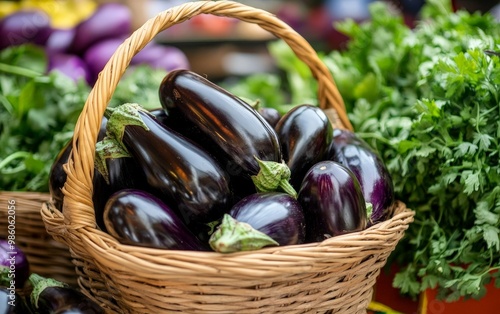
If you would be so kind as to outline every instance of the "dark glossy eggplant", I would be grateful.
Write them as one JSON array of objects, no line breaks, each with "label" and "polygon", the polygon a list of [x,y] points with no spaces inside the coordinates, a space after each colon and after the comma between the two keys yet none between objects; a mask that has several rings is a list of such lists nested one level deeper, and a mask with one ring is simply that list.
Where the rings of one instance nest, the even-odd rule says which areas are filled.
[{"label": "dark glossy eggplant", "polygon": [[[98,142],[96,148],[96,156],[93,183],[94,192],[93,195],[93,202],[97,225],[104,231],[106,231],[103,214],[106,203],[113,193],[124,189],[131,188],[141,189],[146,191],[153,190],[148,184],[146,176],[143,170],[136,160],[129,155],[118,143],[111,138],[105,137],[102,141]],[[120,152],[112,151],[116,154],[106,155],[114,148],[119,148]]]},{"label": "dark glossy eggplant", "polygon": [[168,126],[169,124],[169,120],[168,113],[162,108],[158,108],[156,109],[150,110],[150,112],[157,120],[163,124]]},{"label": "dark glossy eggplant", "polygon": [[333,139],[328,159],[338,162],[350,169],[356,176],[361,186],[366,201],[372,205],[372,213],[369,221],[369,225],[388,219],[392,214],[392,205],[395,199],[392,178],[386,166],[378,154],[364,141],[353,132],[347,130],[335,129],[333,133]]},{"label": "dark glossy eggplant", "polygon": [[180,214],[186,224],[197,222],[209,222],[220,218],[229,207],[230,192],[227,175],[224,171],[210,155],[193,142],[162,124],[151,114],[136,104],[125,104],[116,108],[111,114],[108,124],[108,132],[120,141],[141,167],[146,175],[148,183],[157,192],[159,197]]},{"label": "dark glossy eggplant", "polygon": [[201,76],[188,70],[176,70],[168,73],[160,85],[159,93],[162,106],[168,111],[171,116],[187,122],[194,129],[199,130],[194,134],[203,134],[199,142],[208,151],[219,160],[223,168],[230,169],[233,174],[248,179],[259,172],[260,168],[256,158],[265,161],[282,162],[282,156],[278,138],[274,130],[264,118],[249,104]]},{"label": "dark glossy eggplant", "polygon": [[1,286],[0,289],[0,314],[30,314],[31,312],[27,306],[26,302],[22,296],[13,289]]},{"label": "dark glossy eggplant", "polygon": [[173,210],[154,195],[143,191],[132,189],[126,189],[113,194],[106,205],[104,214],[106,227],[109,233],[119,241],[124,244],[155,248],[182,250],[196,250],[198,251],[207,249],[186,226]]},{"label": "dark glossy eggplant", "polygon": [[257,110],[268,123],[274,128],[281,118],[282,117],[278,110],[274,108],[266,107],[259,107]]},{"label": "dark glossy eggplant", "polygon": [[293,108],[282,117],[276,126],[275,129],[281,144],[284,159],[291,171],[291,177],[290,182],[295,189],[299,189],[305,174],[314,164],[324,159],[327,152],[330,147],[332,139],[332,126],[326,114],[318,107],[310,105],[300,105]]},{"label": "dark glossy eggplant", "polygon": [[300,244],[304,242],[305,238],[305,224],[303,211],[298,201],[287,193],[273,192],[271,193],[258,193],[247,196],[232,207],[229,213],[232,217],[238,221],[247,223],[257,230],[266,234],[278,242],[280,246],[287,245]]},{"label": "dark glossy eggplant", "polygon": [[[8,228],[9,235],[7,239],[0,239],[0,285],[8,288],[12,290],[17,289],[22,289],[30,274],[30,265],[27,257],[20,247],[15,244],[15,229]],[[9,226],[11,225],[15,225],[14,215],[8,215]],[[10,206],[15,206],[15,204],[10,201],[8,207],[8,211],[10,211]]]},{"label": "dark glossy eggplant", "polygon": [[367,212],[366,205],[359,182],[353,173],[341,164],[331,161],[321,161],[313,166],[306,174],[298,194],[298,200],[303,209],[306,223],[306,242],[316,242],[325,240],[327,238],[343,234],[362,230],[366,228],[367,224]]},{"label": "dark glossy eggplant", "polygon": [[33,289],[30,295],[28,302],[31,309],[34,313],[43,314],[100,314],[106,313],[103,308],[78,290],[64,283],[51,278],[46,278],[34,273],[30,275],[29,280]]}]

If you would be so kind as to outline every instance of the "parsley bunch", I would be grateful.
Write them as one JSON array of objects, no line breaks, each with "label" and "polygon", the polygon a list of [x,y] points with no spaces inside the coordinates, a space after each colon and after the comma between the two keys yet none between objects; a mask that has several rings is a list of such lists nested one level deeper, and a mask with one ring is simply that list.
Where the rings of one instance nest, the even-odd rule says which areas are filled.
[{"label": "parsley bunch", "polygon": [[349,116],[357,132],[381,153],[393,177],[398,199],[405,201],[408,207],[416,211],[415,221],[410,227],[405,237],[391,257],[397,260],[404,267],[396,276],[394,284],[403,293],[415,295],[428,288],[439,287],[439,296],[451,302],[462,296],[479,298],[487,292],[483,285],[494,277],[499,287],[500,251],[500,146],[500,59],[486,51],[500,49],[500,25],[492,16],[451,11],[447,1],[429,0],[423,9],[422,20],[415,29],[408,29],[400,16],[393,14],[382,2],[371,6],[371,22],[361,25],[348,21],[336,26],[352,39],[345,51],[332,53],[327,60],[337,66],[343,77],[348,73],[353,80],[347,84],[340,80],[339,86],[349,109]]},{"label": "parsley bunch", "polygon": [[72,136],[74,125],[83,106],[90,88],[84,82],[76,83],[58,72],[46,74],[47,64],[47,58],[45,52],[40,48],[28,45],[5,49],[0,52],[0,191],[23,191],[48,192],[48,178],[51,166],[57,155],[64,145]]}]

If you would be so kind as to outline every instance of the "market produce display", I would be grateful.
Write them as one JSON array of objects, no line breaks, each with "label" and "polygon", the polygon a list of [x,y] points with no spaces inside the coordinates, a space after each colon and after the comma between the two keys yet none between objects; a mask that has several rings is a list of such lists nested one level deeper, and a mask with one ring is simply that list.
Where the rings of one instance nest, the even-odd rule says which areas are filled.
[{"label": "market produce display", "polygon": [[[354,132],[333,128],[326,115],[317,107],[302,104],[283,116],[274,129],[255,108],[207,79],[189,70],[177,70],[167,73],[159,87],[159,97],[164,108],[150,111],[135,103],[126,103],[113,108],[107,108],[96,147],[94,190],[95,213],[97,225],[122,243],[155,248],[186,250],[213,250],[224,253],[246,250],[255,250],[266,246],[290,245],[321,241],[326,238],[362,230],[367,227],[373,205],[366,202],[364,192],[375,202],[377,223],[391,217],[384,212],[392,207],[394,200],[392,182],[389,174],[380,162],[375,164],[366,154],[376,159],[376,155]],[[51,171],[51,190],[59,210],[63,199],[61,190],[67,175],[61,170],[73,145],[68,145],[61,152]],[[348,135],[350,140],[341,146],[332,141],[338,131]],[[350,145],[364,148],[336,154],[330,152]],[[293,177],[297,190],[289,183]]]},{"label": "market produce display", "polygon": [[[0,40],[0,49],[30,43],[43,47],[48,57],[48,72],[55,70],[59,71],[77,81],[82,79],[92,86],[95,82],[98,75],[117,48],[132,31],[132,12],[126,5],[112,2],[99,5],[90,13],[76,21],[71,25],[58,26],[53,19],[55,11],[62,11],[49,8],[42,3],[30,3],[0,18],[0,33],[5,34]],[[179,68],[189,68],[189,61],[183,52],[176,47],[157,44],[153,42],[146,47],[131,61],[133,65],[145,64],[153,68],[168,71]],[[67,15],[78,15],[68,11]],[[90,3],[89,7],[94,8]]]},{"label": "market produce display", "polygon": [[[498,287],[500,248],[500,223],[498,159],[499,114],[498,101],[500,59],[496,56],[500,42],[500,24],[489,14],[469,13],[464,11],[452,12],[449,0],[428,0],[421,12],[421,21],[411,30],[396,12],[382,3],[372,4],[370,21],[361,25],[351,20],[334,25],[351,39],[345,50],[324,54],[321,59],[330,69],[346,103],[349,116],[358,135],[379,153],[393,179],[396,198],[405,201],[416,213],[415,220],[405,237],[391,257],[401,268],[393,283],[402,293],[414,296],[428,288],[439,288],[439,297],[453,302],[461,296],[479,298],[487,293],[484,284],[495,279]],[[309,72],[285,45],[277,43],[270,46],[270,51],[287,77],[285,81],[272,74],[255,75],[227,88],[234,93],[249,99],[258,99],[263,106],[274,106],[282,112],[288,111],[290,106],[311,99],[316,85]],[[276,105],[278,98],[288,100],[289,106]],[[290,89],[290,98],[274,91]]]}]

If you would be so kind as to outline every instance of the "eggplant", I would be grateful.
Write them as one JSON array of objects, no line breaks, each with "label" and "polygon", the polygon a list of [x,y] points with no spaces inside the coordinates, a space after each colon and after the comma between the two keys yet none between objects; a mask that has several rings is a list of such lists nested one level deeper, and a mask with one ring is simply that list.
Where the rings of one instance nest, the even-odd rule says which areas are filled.
[{"label": "eggplant", "polygon": [[185,53],[180,49],[176,47],[167,45],[162,45],[151,42],[132,58],[131,65],[148,64],[151,68],[164,70],[167,72],[179,69],[189,69],[190,65],[189,61]]},{"label": "eggplant", "polygon": [[114,38],[104,39],[95,43],[85,50],[85,53],[83,53],[82,58],[88,66],[89,70],[89,84],[93,85],[97,79],[99,74],[104,68],[107,63],[113,54],[117,49],[123,42],[125,38],[118,37]]},{"label": "eggplant", "polygon": [[[23,288],[30,274],[30,266],[27,257],[20,247],[15,244],[13,234],[11,231],[16,229],[9,229],[9,235],[7,239],[0,239],[0,285],[8,288],[12,290]],[[9,225],[14,225],[15,221],[10,219],[15,216],[8,215]],[[11,207],[16,205],[10,201],[8,207],[9,212]]]},{"label": "eggplant", "polygon": [[366,228],[368,216],[366,203],[359,183],[355,175],[347,168],[336,162],[327,160],[319,162],[312,167],[306,174],[298,194],[298,200],[303,209],[305,218],[306,228],[306,243],[324,241],[327,238],[362,230]]},{"label": "eggplant", "polygon": [[54,28],[50,34],[44,46],[48,56],[55,53],[67,53],[72,41],[75,35],[75,28]]},{"label": "eggplant", "polygon": [[0,314],[27,314],[31,313],[30,309],[27,306],[26,302],[22,296],[13,289],[6,287],[0,286]]},{"label": "eggplant", "polygon": [[63,53],[51,53],[49,56],[49,60],[47,72],[58,71],[75,81],[83,80],[87,83],[91,83],[91,74],[86,62],[83,61],[79,56]]},{"label": "eggplant", "polygon": [[112,195],[106,205],[104,213],[104,220],[108,232],[120,242],[124,244],[155,248],[181,250],[194,250],[198,251],[207,249],[205,245],[192,233],[172,209],[151,193],[139,190],[131,189],[125,189]]},{"label": "eggplant", "polygon": [[240,222],[248,223],[255,229],[268,235],[282,246],[287,245],[302,244],[305,240],[305,220],[302,208],[297,199],[285,193],[277,192],[271,192],[269,193],[258,193],[247,196],[234,205],[229,212],[229,215]]},{"label": "eggplant", "polygon": [[77,289],[55,279],[43,277],[34,273],[29,276],[29,281],[32,287],[31,293],[27,302],[32,311],[39,314],[98,314],[105,313],[104,309],[98,304],[78,290]]},{"label": "eggplant", "polygon": [[271,127],[275,128],[275,127],[281,118],[282,117],[278,110],[274,108],[266,107],[259,107],[257,110],[261,115],[271,126]]},{"label": "eggplant", "polygon": [[329,149],[332,141],[332,126],[327,116],[319,107],[305,104],[295,107],[286,113],[279,121],[275,127],[276,132],[280,141],[284,159],[291,171],[291,177],[290,182],[295,189],[299,189],[305,174],[313,165],[320,161],[324,160],[325,156]]},{"label": "eggplant", "polygon": [[389,218],[392,214],[392,209],[395,198],[392,178],[386,166],[378,154],[363,140],[355,133],[349,130],[335,129],[333,132],[333,139],[330,150],[328,159],[340,163],[350,169],[355,175],[360,183],[362,191],[366,201],[372,205],[372,211],[369,221],[369,226]]},{"label": "eggplant", "polygon": [[119,3],[105,3],[100,5],[90,17],[80,22],[75,28],[75,33],[68,52],[82,56],[89,47],[101,41],[112,38],[118,38],[128,36],[132,29],[132,14],[130,9],[126,5]]},{"label": "eggplant", "polygon": [[130,154],[138,163],[145,173],[149,186],[156,190],[160,198],[170,205],[179,213],[187,225],[193,222],[209,222],[220,218],[228,208],[231,193],[227,175],[224,171],[210,155],[193,142],[159,122],[152,114],[136,104],[124,104],[112,110],[108,110],[109,120],[107,127],[108,133],[116,138],[127,149]]},{"label": "eggplant", "polygon": [[28,43],[31,43],[39,45],[44,45],[51,33],[50,18],[44,11],[35,9],[27,9],[18,11],[4,17],[0,21],[0,42],[0,50],[1,50],[10,46],[16,46]]},{"label": "eggplant", "polygon": [[103,216],[105,205],[112,194],[123,189],[132,188],[142,189],[148,191],[153,189],[148,185],[146,176],[142,168],[136,160],[116,142],[112,138],[106,137],[96,144],[96,151],[95,168],[93,182],[93,202],[97,225],[104,231],[106,231],[106,227],[103,220]]},{"label": "eggplant", "polygon": [[[264,118],[251,106],[239,98],[203,77],[189,70],[176,70],[168,73],[161,82],[159,90],[160,102],[162,106],[169,114],[173,120],[182,121],[186,128],[192,128],[192,133],[198,138],[190,137],[216,158],[223,168],[230,172],[233,180],[233,188],[245,187],[245,194],[253,194],[256,190],[250,183],[260,180],[258,175],[261,168],[259,161],[274,163],[287,168],[282,162],[282,156],[281,149],[277,135],[274,130]],[[273,189],[283,185],[289,185],[287,177],[282,180],[278,180]],[[259,186],[257,191],[261,191]]]}]

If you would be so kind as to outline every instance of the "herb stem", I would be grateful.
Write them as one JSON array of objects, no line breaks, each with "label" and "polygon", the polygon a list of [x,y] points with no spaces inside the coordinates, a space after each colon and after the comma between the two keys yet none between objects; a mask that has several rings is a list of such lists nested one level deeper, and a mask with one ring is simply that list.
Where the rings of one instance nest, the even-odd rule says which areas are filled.
[{"label": "herb stem", "polygon": [[7,166],[9,163],[16,159],[22,158],[26,158],[30,156],[30,154],[29,152],[19,151],[14,153],[13,153],[5,158],[0,162],[0,170]]},{"label": "herb stem", "polygon": [[29,69],[11,65],[3,63],[0,63],[0,72],[3,72],[20,76],[22,76],[30,78],[34,78],[38,77],[43,74]]}]

